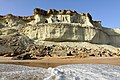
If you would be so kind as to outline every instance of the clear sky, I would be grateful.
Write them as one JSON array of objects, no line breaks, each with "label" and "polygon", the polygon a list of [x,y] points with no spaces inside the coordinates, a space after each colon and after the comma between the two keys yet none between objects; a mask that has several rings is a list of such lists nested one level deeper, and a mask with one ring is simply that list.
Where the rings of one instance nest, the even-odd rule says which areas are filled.
[{"label": "clear sky", "polygon": [[118,28],[119,27],[120,29],[120,0],[0,0],[0,15],[3,15],[11,13],[11,14],[18,15],[24,15],[22,16],[32,15],[33,13],[33,9],[36,8],[41,8],[47,10],[51,8],[54,9],[68,9],[75,10],[80,13],[80,12],[84,13],[88,12],[92,15],[94,20],[100,20],[102,21],[102,25],[106,27]]}]

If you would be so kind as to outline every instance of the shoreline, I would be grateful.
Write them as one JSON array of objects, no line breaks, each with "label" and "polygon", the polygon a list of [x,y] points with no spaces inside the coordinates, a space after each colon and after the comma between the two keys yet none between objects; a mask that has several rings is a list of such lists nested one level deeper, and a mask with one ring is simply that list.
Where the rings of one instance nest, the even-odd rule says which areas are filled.
[{"label": "shoreline", "polygon": [[90,57],[86,58],[72,57],[73,56],[69,57],[68,56],[66,57],[42,57],[36,58],[39,60],[11,60],[11,57],[6,57],[0,56],[0,64],[10,64],[21,65],[33,67],[41,67],[45,68],[52,67],[56,67],[60,65],[73,64],[107,64],[120,66],[120,57]]}]

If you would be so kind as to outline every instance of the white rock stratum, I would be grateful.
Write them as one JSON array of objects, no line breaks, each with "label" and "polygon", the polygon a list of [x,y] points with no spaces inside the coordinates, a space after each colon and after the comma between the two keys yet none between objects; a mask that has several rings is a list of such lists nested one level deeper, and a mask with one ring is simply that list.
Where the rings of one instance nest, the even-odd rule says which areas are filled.
[{"label": "white rock stratum", "polygon": [[67,42],[65,41],[72,42],[87,42],[101,44],[110,44],[116,46],[120,46],[120,39],[119,41],[120,37],[120,29],[116,29],[106,28],[102,27],[100,28],[85,26],[81,26],[80,24],[74,23],[69,23],[71,24],[65,23],[46,23],[44,24],[40,24],[32,26],[30,25],[27,26],[22,29],[22,32],[26,35],[31,39],[34,40],[45,41],[62,42]]}]

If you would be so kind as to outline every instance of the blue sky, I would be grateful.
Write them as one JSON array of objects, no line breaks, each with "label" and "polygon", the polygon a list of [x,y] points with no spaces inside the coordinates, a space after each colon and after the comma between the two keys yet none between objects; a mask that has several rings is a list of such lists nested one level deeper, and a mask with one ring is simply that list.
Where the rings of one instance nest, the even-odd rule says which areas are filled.
[{"label": "blue sky", "polygon": [[75,10],[80,13],[80,12],[85,13],[89,12],[93,17],[94,20],[100,20],[102,21],[102,25],[106,27],[115,28],[120,28],[120,0],[0,0],[0,15],[3,15],[11,13],[15,15],[25,15],[23,16],[32,15],[33,13],[33,9],[37,7],[37,8],[41,8],[47,10],[51,8],[54,9],[68,9]]}]

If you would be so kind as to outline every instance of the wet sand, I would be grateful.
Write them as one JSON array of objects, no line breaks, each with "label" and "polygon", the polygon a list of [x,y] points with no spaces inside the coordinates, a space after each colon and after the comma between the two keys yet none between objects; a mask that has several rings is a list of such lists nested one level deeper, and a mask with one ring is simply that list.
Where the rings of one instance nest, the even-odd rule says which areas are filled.
[{"label": "wet sand", "polygon": [[42,67],[46,68],[51,67],[55,67],[60,65],[71,64],[107,64],[116,65],[120,66],[120,57],[90,57],[86,58],[72,57],[39,57],[38,60],[11,60],[11,57],[4,57],[0,56],[0,64],[11,64],[22,65],[34,67]]}]

